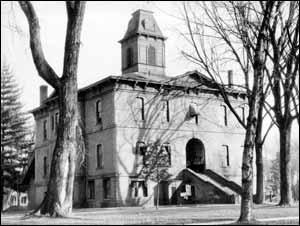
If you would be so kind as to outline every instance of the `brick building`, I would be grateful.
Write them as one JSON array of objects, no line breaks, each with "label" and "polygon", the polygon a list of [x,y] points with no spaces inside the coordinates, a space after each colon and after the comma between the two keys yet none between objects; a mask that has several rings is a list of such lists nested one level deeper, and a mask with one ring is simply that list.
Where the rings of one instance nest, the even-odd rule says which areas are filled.
[{"label": "brick building", "polygon": [[[157,199],[157,183],[140,175],[140,170],[146,165],[144,160],[148,145],[159,141],[159,147],[167,153],[168,163],[163,168],[167,170],[169,177],[159,183],[159,204],[200,203],[232,203],[238,201],[240,191],[242,150],[244,130],[224,103],[222,98],[211,80],[204,75],[196,71],[187,72],[182,75],[169,77],[165,75],[165,39],[151,11],[139,10],[133,13],[124,37],[120,41],[122,54],[122,75],[107,77],[78,91],[80,113],[84,128],[87,150],[85,163],[76,169],[76,176],[74,187],[74,206],[98,207],[136,205],[153,205]],[[56,137],[56,125],[59,115],[55,93],[47,97],[47,87],[42,86],[40,90],[41,105],[32,111],[36,124],[36,139],[35,152],[22,183],[27,184],[30,207],[36,206],[42,201],[49,176],[51,159]],[[245,94],[234,90],[229,84],[228,89],[233,105],[245,120],[246,103]],[[230,72],[228,81],[232,83],[232,72]]]}]

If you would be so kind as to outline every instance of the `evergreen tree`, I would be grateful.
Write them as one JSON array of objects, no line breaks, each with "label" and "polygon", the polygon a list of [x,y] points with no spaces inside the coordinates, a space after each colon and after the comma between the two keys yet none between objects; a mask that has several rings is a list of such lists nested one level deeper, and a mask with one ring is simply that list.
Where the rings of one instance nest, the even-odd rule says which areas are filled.
[{"label": "evergreen tree", "polygon": [[29,154],[32,145],[28,123],[29,116],[22,110],[22,105],[19,99],[21,92],[14,78],[14,76],[8,65],[4,63],[1,69],[1,211],[3,206],[2,207],[3,196],[9,188],[17,190],[20,179],[22,175],[22,171],[27,163]]}]

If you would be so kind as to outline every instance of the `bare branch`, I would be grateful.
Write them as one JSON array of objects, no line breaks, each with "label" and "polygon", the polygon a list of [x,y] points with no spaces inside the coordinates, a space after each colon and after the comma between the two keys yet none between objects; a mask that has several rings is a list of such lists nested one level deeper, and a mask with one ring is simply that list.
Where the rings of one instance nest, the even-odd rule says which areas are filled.
[{"label": "bare branch", "polygon": [[40,36],[40,30],[39,21],[35,11],[31,2],[27,1],[19,1],[19,4],[22,10],[27,18],[29,26],[30,34],[30,45],[34,62],[40,77],[41,77],[49,84],[55,89],[59,89],[60,85],[61,87],[60,79],[52,68],[48,63],[45,58],[42,47]]}]

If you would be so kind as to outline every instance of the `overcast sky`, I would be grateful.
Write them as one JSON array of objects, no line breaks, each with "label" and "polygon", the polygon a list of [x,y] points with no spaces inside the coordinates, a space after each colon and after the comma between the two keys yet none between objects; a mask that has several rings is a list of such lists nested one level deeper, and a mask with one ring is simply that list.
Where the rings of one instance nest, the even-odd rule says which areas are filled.
[{"label": "overcast sky", "polygon": [[[180,3],[170,2],[136,2],[88,2],[86,8],[81,36],[82,44],[80,51],[80,55],[78,73],[78,82],[80,88],[86,86],[107,76],[121,74],[121,46],[118,42],[125,34],[132,13],[139,8],[147,9],[153,11],[158,24],[164,35],[168,38],[166,42],[166,73],[170,76],[174,76],[187,71],[195,69],[195,66],[188,63],[180,54],[180,49],[184,44],[179,40],[180,36],[176,30],[183,22],[168,14],[175,15]],[[18,82],[21,86],[23,90],[22,101],[26,110],[34,108],[39,105],[39,86],[46,83],[38,76],[34,66],[29,46],[28,25],[25,16],[17,4],[14,7],[15,16],[17,23],[25,34],[17,35],[6,28],[8,17],[6,13],[10,4],[6,4],[6,8],[2,10],[1,16],[5,26],[1,33],[1,51],[2,59],[4,54],[7,60],[12,67]],[[34,2],[33,4],[40,20],[42,44],[46,58],[59,76],[62,72],[64,43],[67,19],[65,6],[64,2],[52,2]],[[10,14],[10,21],[14,20]]]},{"label": "overcast sky", "polygon": [[[124,2],[99,2],[87,2],[81,37],[82,43],[80,54],[78,72],[78,82],[79,88],[86,86],[110,75],[121,75],[121,46],[118,42],[125,34],[132,13],[139,8],[150,10],[154,12],[154,16],[164,36],[167,36],[166,47],[166,72],[168,76],[174,76],[190,70],[199,69],[194,65],[187,62],[180,54],[180,50],[186,46],[178,32],[182,28],[183,24],[178,18],[180,15],[180,2],[141,2]],[[28,26],[26,18],[15,1],[14,10],[15,17],[13,17],[9,8],[12,5],[5,2],[4,7],[1,7],[1,64],[5,56],[12,68],[17,80],[23,91],[21,98],[25,110],[33,109],[39,105],[39,86],[47,84],[38,75],[34,66],[29,46]],[[65,6],[65,2],[52,2],[34,2],[33,4],[40,20],[42,44],[46,58],[59,76],[62,72],[64,44],[67,18]],[[23,33],[19,35],[7,28],[9,21],[17,22]],[[273,142],[274,133],[268,141]],[[299,134],[297,131],[296,135],[299,141]],[[52,90],[49,86],[49,95]]]}]

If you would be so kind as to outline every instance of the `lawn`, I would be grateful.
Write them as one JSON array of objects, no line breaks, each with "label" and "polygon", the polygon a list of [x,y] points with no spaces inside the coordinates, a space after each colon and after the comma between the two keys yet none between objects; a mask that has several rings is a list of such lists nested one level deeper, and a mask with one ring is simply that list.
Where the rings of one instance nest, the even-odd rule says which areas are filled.
[{"label": "lawn", "polygon": [[[157,210],[154,208],[128,207],[116,208],[102,208],[74,209],[72,218],[64,218],[34,217],[26,219],[23,218],[25,212],[10,212],[1,215],[1,224],[35,225],[38,224],[83,224],[85,225],[96,224],[100,225],[105,224],[178,224],[192,224],[209,223],[213,224],[217,223],[232,224],[239,217],[240,205],[198,205],[196,206],[169,206],[161,207]],[[253,212],[257,220],[264,220],[256,223],[261,224],[299,224],[299,213],[298,206],[288,207],[283,208],[272,205],[256,205]],[[287,219],[287,217],[295,217],[292,219]],[[269,221],[265,219],[271,219]],[[277,218],[278,220],[273,220]]]}]

